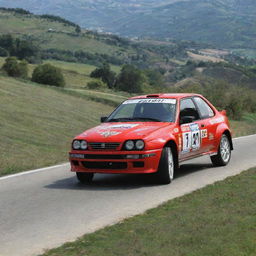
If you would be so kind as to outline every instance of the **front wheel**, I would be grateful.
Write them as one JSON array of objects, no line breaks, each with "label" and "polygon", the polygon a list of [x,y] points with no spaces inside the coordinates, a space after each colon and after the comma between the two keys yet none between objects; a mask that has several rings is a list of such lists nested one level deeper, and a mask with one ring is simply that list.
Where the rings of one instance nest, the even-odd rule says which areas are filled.
[{"label": "front wheel", "polygon": [[211,156],[211,160],[214,166],[224,166],[228,164],[230,160],[231,156],[231,149],[230,142],[228,138],[224,133],[221,138],[220,145],[219,144],[218,154],[214,156]]},{"label": "front wheel", "polygon": [[86,173],[80,172],[76,172],[77,178],[81,183],[86,184],[91,183],[93,179],[94,174],[92,173]]},{"label": "front wheel", "polygon": [[161,158],[159,164],[158,170],[156,174],[158,182],[158,183],[163,184],[170,184],[174,177],[174,173],[175,167],[172,149],[169,147],[164,147],[162,153]]}]

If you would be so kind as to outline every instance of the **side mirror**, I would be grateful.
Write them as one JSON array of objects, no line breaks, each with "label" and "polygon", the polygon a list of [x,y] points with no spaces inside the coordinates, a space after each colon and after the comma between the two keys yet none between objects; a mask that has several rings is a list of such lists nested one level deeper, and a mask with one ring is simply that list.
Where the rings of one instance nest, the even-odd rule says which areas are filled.
[{"label": "side mirror", "polygon": [[107,119],[107,117],[101,117],[100,119],[101,123],[104,123]]},{"label": "side mirror", "polygon": [[193,116],[182,116],[180,119],[180,124],[184,124],[193,122],[195,119],[195,117]]}]

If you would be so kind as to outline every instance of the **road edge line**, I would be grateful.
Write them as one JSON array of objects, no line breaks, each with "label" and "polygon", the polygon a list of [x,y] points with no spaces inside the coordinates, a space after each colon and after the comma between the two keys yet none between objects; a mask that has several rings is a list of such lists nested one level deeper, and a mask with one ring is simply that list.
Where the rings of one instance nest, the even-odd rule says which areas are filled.
[{"label": "road edge line", "polygon": [[7,179],[21,176],[35,173],[40,172],[46,171],[52,169],[60,167],[63,167],[70,164],[67,162],[62,164],[47,167],[31,170],[18,173],[5,176],[1,177],[0,176],[0,181],[3,180]]},{"label": "road edge line", "polygon": [[246,138],[252,137],[256,136],[256,134],[254,134],[250,135],[243,136],[232,138],[232,140],[236,140]]}]

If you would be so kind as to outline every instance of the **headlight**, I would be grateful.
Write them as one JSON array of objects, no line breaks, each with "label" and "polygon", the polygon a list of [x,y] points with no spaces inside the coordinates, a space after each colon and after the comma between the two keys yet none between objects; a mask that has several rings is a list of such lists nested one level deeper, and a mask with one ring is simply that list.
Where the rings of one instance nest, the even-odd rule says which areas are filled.
[{"label": "headlight", "polygon": [[128,150],[132,150],[134,147],[134,142],[132,140],[128,140],[125,144],[125,148]]},{"label": "headlight", "polygon": [[137,140],[135,144],[136,149],[141,150],[144,148],[145,144],[143,140]]},{"label": "headlight", "polygon": [[81,142],[77,140],[74,140],[72,145],[73,149],[77,150],[80,149],[81,146]]},{"label": "headlight", "polygon": [[88,145],[87,142],[87,141],[82,140],[80,146],[82,150],[86,150]]}]

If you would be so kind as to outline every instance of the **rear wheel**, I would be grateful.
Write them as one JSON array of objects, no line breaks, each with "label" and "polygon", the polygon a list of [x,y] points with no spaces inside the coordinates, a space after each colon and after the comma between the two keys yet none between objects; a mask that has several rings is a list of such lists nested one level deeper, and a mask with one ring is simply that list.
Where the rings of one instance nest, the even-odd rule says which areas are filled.
[{"label": "rear wheel", "polygon": [[169,184],[173,180],[174,176],[175,167],[172,149],[169,147],[164,147],[162,153],[161,158],[159,164],[158,170],[156,174],[158,182],[158,183],[163,184]]},{"label": "rear wheel", "polygon": [[214,156],[211,156],[211,160],[213,164],[213,165],[218,166],[224,166],[228,164],[230,160],[231,156],[231,149],[230,142],[228,138],[224,133],[221,138],[220,145],[219,144],[218,154]]},{"label": "rear wheel", "polygon": [[81,183],[86,184],[91,183],[93,179],[94,174],[92,173],[86,173],[80,172],[76,172],[77,178]]}]

